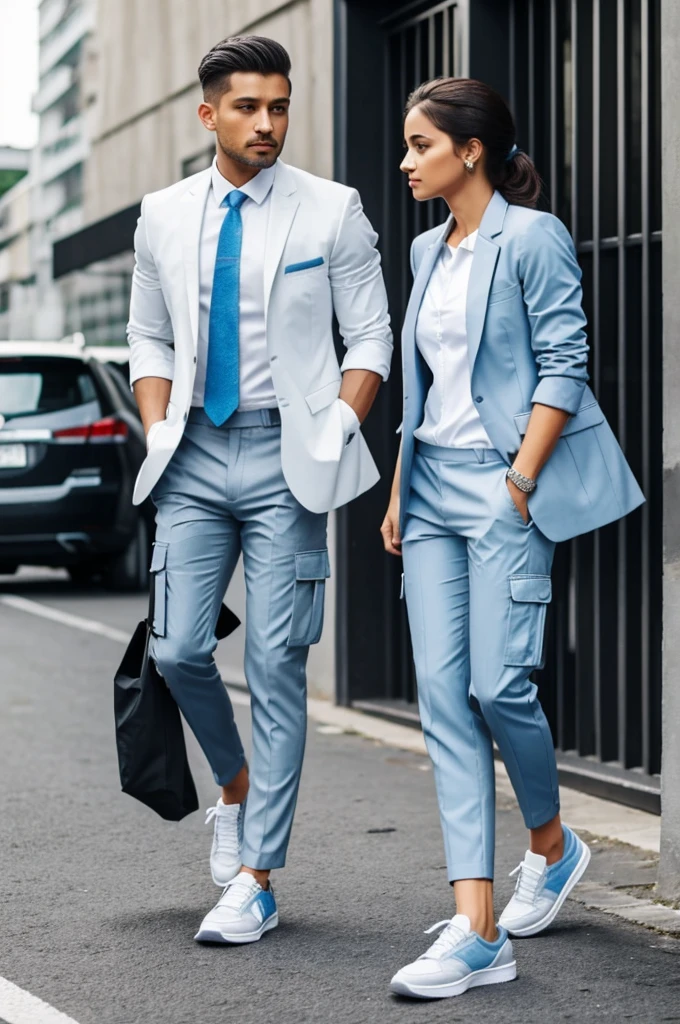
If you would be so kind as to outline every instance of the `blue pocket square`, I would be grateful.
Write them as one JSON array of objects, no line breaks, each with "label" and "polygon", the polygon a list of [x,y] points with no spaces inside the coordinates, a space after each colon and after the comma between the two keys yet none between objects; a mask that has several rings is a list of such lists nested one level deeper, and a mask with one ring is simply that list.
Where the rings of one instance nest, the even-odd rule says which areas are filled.
[{"label": "blue pocket square", "polygon": [[319,257],[314,259],[289,265],[285,267],[285,274],[293,273],[304,270],[323,265],[325,261],[323,257]]}]

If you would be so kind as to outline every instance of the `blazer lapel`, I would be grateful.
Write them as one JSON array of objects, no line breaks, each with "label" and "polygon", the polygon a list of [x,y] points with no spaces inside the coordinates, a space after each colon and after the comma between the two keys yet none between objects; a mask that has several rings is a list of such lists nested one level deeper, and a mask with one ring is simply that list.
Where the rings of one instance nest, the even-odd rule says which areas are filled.
[{"label": "blazer lapel", "polygon": [[189,308],[190,323],[195,347],[198,339],[199,311],[199,255],[202,225],[206,203],[211,183],[211,170],[207,169],[195,179],[194,183],[181,199],[182,216],[181,221],[181,231],[184,268]]},{"label": "blazer lapel", "polygon": [[415,359],[415,337],[418,315],[426,289],[445,240],[450,232],[453,218],[450,217],[435,240],[424,252],[414,280],[404,320],[402,340],[402,349],[405,363],[412,363]]},{"label": "blazer lapel", "polygon": [[270,210],[265,244],[264,267],[265,318],[267,313],[274,280],[283,254],[284,248],[300,203],[294,178],[287,166],[279,161],[272,190]]},{"label": "blazer lapel", "polygon": [[500,251],[499,245],[492,240],[502,232],[504,219],[509,204],[499,193],[495,192],[483,216],[476,242],[468,287],[466,311],[466,322],[470,371],[472,373],[483,332],[488,303],[488,298]]},{"label": "blazer lapel", "polygon": [[487,309],[489,293],[500,250],[498,245],[479,234],[476,241],[468,288],[466,310],[466,322],[470,371],[472,372],[481,340]]}]

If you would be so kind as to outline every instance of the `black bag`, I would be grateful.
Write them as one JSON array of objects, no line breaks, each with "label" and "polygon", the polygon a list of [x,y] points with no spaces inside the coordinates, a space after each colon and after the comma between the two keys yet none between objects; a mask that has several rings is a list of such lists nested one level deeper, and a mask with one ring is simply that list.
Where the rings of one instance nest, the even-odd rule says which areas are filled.
[{"label": "black bag", "polygon": [[[188,762],[179,708],[149,654],[149,648],[154,616],[154,589],[152,585],[148,619],[138,624],[114,679],[114,705],[117,749],[122,790],[145,804],[166,820],[177,821],[199,808],[198,798]],[[220,611],[216,628],[217,640],[226,637],[240,625],[240,620],[223,604]]]}]

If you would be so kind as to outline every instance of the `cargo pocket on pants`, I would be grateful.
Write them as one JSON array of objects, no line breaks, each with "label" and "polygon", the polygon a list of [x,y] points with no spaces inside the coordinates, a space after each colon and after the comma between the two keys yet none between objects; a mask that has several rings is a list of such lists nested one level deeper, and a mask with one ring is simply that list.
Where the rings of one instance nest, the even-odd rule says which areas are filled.
[{"label": "cargo pocket on pants", "polygon": [[153,610],[152,633],[158,637],[165,637],[166,633],[167,578],[166,567],[168,544],[157,540],[154,544],[150,568],[152,592]]},{"label": "cargo pocket on pants", "polygon": [[322,632],[324,609],[325,581],[330,575],[330,566],[327,548],[318,551],[300,552],[295,554],[296,572],[292,616],[287,646],[306,646],[318,643]]},{"label": "cargo pocket on pants", "polygon": [[511,666],[538,668],[542,665],[544,633],[547,607],[552,598],[551,576],[544,576],[519,574],[509,577],[511,601],[504,656],[504,665]]}]

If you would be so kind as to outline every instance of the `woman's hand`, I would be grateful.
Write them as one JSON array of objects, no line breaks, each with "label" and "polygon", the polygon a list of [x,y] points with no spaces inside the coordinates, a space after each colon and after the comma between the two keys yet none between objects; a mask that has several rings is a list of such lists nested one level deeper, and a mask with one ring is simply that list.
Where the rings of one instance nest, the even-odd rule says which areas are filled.
[{"label": "woman's hand", "polygon": [[381,526],[380,530],[386,552],[396,556],[401,556],[401,539],[399,527],[400,507],[400,500],[398,495],[391,498],[386,515]]},{"label": "woman's hand", "polygon": [[523,491],[519,488],[508,478],[506,478],[506,483],[512,500],[517,508],[525,523],[528,524],[530,518],[528,508],[528,494]]}]

